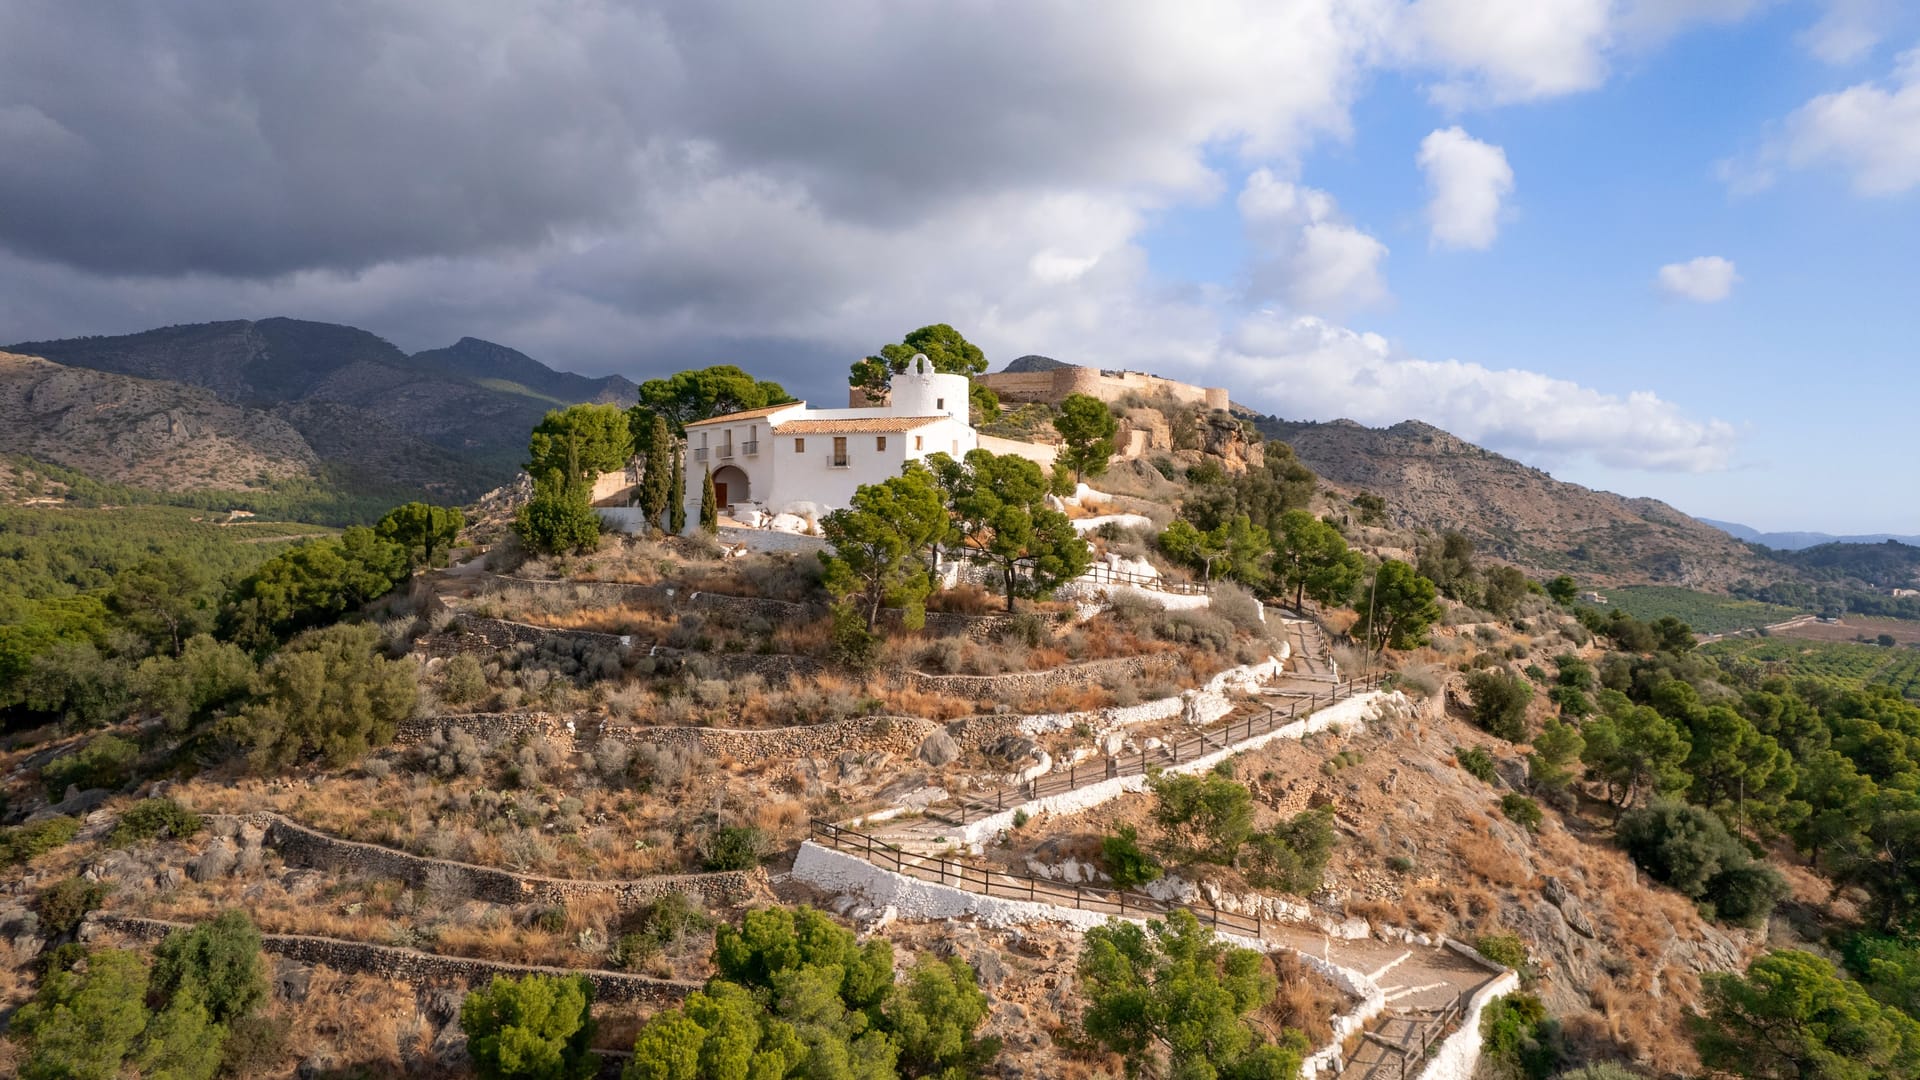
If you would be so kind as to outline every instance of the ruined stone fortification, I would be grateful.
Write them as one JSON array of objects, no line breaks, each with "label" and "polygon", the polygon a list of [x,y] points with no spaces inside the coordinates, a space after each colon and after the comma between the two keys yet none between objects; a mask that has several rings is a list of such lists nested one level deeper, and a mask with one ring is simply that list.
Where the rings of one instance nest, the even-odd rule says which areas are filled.
[{"label": "ruined stone fortification", "polygon": [[[321,965],[343,973],[362,974],[399,980],[417,986],[456,982],[478,987],[499,976],[512,977],[537,974],[559,977],[583,976],[592,983],[596,1001],[606,1003],[634,1003],[664,1006],[681,1002],[687,995],[702,988],[702,983],[661,979],[594,969],[571,969],[507,963],[425,953],[409,949],[305,935],[262,934],[262,951],[305,964]],[[175,930],[188,928],[188,924],[99,912],[89,913],[79,935],[86,941],[103,931],[144,942],[157,941]]]},{"label": "ruined stone fortification", "polygon": [[1229,394],[1225,388],[1195,386],[1144,373],[1062,365],[1046,370],[1009,370],[977,377],[977,381],[995,392],[1005,402],[1037,402],[1056,406],[1068,396],[1076,393],[1089,395],[1112,404],[1131,393],[1151,397],[1166,395],[1183,404],[1197,405],[1214,411],[1229,408]]},{"label": "ruined stone fortification", "polygon": [[711,905],[728,906],[748,902],[755,894],[753,871],[739,871],[661,876],[632,880],[595,881],[525,875],[490,867],[419,856],[378,845],[340,839],[315,831],[272,812],[206,816],[214,832],[237,831],[248,826],[265,830],[264,841],[289,865],[393,878],[415,887],[425,884],[430,871],[438,871],[442,886],[450,885],[471,898],[504,905],[535,904],[564,905],[587,897],[612,896],[622,910],[636,910],[669,893],[682,893]]}]

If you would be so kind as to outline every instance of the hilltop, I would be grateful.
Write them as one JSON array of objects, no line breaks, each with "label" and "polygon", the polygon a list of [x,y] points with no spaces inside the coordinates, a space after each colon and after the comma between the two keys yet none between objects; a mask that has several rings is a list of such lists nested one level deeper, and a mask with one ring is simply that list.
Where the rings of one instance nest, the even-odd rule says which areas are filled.
[{"label": "hilltop", "polygon": [[1724,531],[1742,541],[1765,546],[1780,551],[1795,551],[1830,544],[1874,545],[1892,541],[1911,546],[1920,546],[1920,535],[1909,535],[1885,533],[1837,535],[1820,532],[1804,531],[1765,532],[1737,523],[1701,518],[1700,520]]},{"label": "hilltop", "polygon": [[[450,347],[409,355],[380,337],[354,327],[281,318],[172,326],[129,335],[26,342],[7,347],[9,353],[41,359],[32,365],[16,359],[7,370],[9,431],[4,448],[75,468],[103,480],[171,490],[207,487],[243,488],[290,477],[315,477],[322,467],[351,485],[404,486],[446,498],[466,499],[511,478],[525,449],[525,433],[548,409],[582,401],[632,402],[636,386],[619,375],[595,379],[554,370],[515,350],[467,336]],[[104,409],[123,419],[103,430],[89,420]]]},{"label": "hilltop", "polygon": [[1613,584],[1658,583],[1718,590],[1743,579],[1776,577],[1780,568],[1731,536],[1654,499],[1629,498],[1554,479],[1549,474],[1473,444],[1426,423],[1410,420],[1385,428],[1369,428],[1346,419],[1317,424],[1262,417],[1254,422],[1265,437],[1290,443],[1301,460],[1325,480],[1344,489],[1381,496],[1399,526],[1463,531],[1489,554],[1540,573],[1570,573],[1584,580]]}]

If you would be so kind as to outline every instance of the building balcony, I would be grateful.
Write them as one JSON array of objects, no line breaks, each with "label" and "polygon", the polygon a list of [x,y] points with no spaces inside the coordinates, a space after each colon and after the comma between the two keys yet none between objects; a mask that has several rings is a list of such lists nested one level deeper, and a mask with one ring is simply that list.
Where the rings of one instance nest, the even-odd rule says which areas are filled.
[{"label": "building balcony", "polygon": [[759,444],[757,440],[746,440],[741,445],[741,450],[744,455],[750,457],[757,456],[759,449]]},{"label": "building balcony", "polygon": [[830,453],[826,455],[827,467],[831,469],[847,469],[851,467],[850,455]]},{"label": "building balcony", "polygon": [[693,449],[693,460],[698,461],[706,461],[708,458],[708,448],[703,447]]},{"label": "building balcony", "polygon": [[731,460],[734,456],[734,447],[731,445],[723,445],[718,450],[718,458],[722,460]]}]

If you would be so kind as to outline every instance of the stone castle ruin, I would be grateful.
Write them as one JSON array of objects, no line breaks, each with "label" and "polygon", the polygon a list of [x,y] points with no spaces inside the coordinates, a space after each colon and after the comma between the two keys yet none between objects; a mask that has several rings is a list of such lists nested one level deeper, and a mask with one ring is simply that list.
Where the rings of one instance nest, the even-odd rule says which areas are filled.
[{"label": "stone castle ruin", "polygon": [[1229,394],[1225,388],[1196,386],[1141,372],[1091,368],[1068,364],[1044,356],[1028,355],[1012,361],[1000,372],[979,376],[976,381],[995,392],[1005,402],[1039,402],[1056,407],[1068,396],[1079,392],[1115,405],[1130,394],[1148,398],[1167,396],[1182,404],[1195,405],[1210,411],[1229,409]]}]

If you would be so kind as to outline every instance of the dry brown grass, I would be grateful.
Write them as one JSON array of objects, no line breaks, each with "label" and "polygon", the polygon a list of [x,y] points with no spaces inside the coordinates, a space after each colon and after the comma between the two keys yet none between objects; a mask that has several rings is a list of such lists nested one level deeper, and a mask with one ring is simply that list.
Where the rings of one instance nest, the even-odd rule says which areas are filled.
[{"label": "dry brown grass", "polygon": [[1298,1029],[1306,1035],[1310,1044],[1316,1047],[1325,1045],[1332,1038],[1331,1018],[1346,1007],[1348,999],[1321,976],[1311,971],[1293,953],[1275,953],[1270,956],[1278,981],[1276,996],[1261,1011],[1278,1027]]}]

